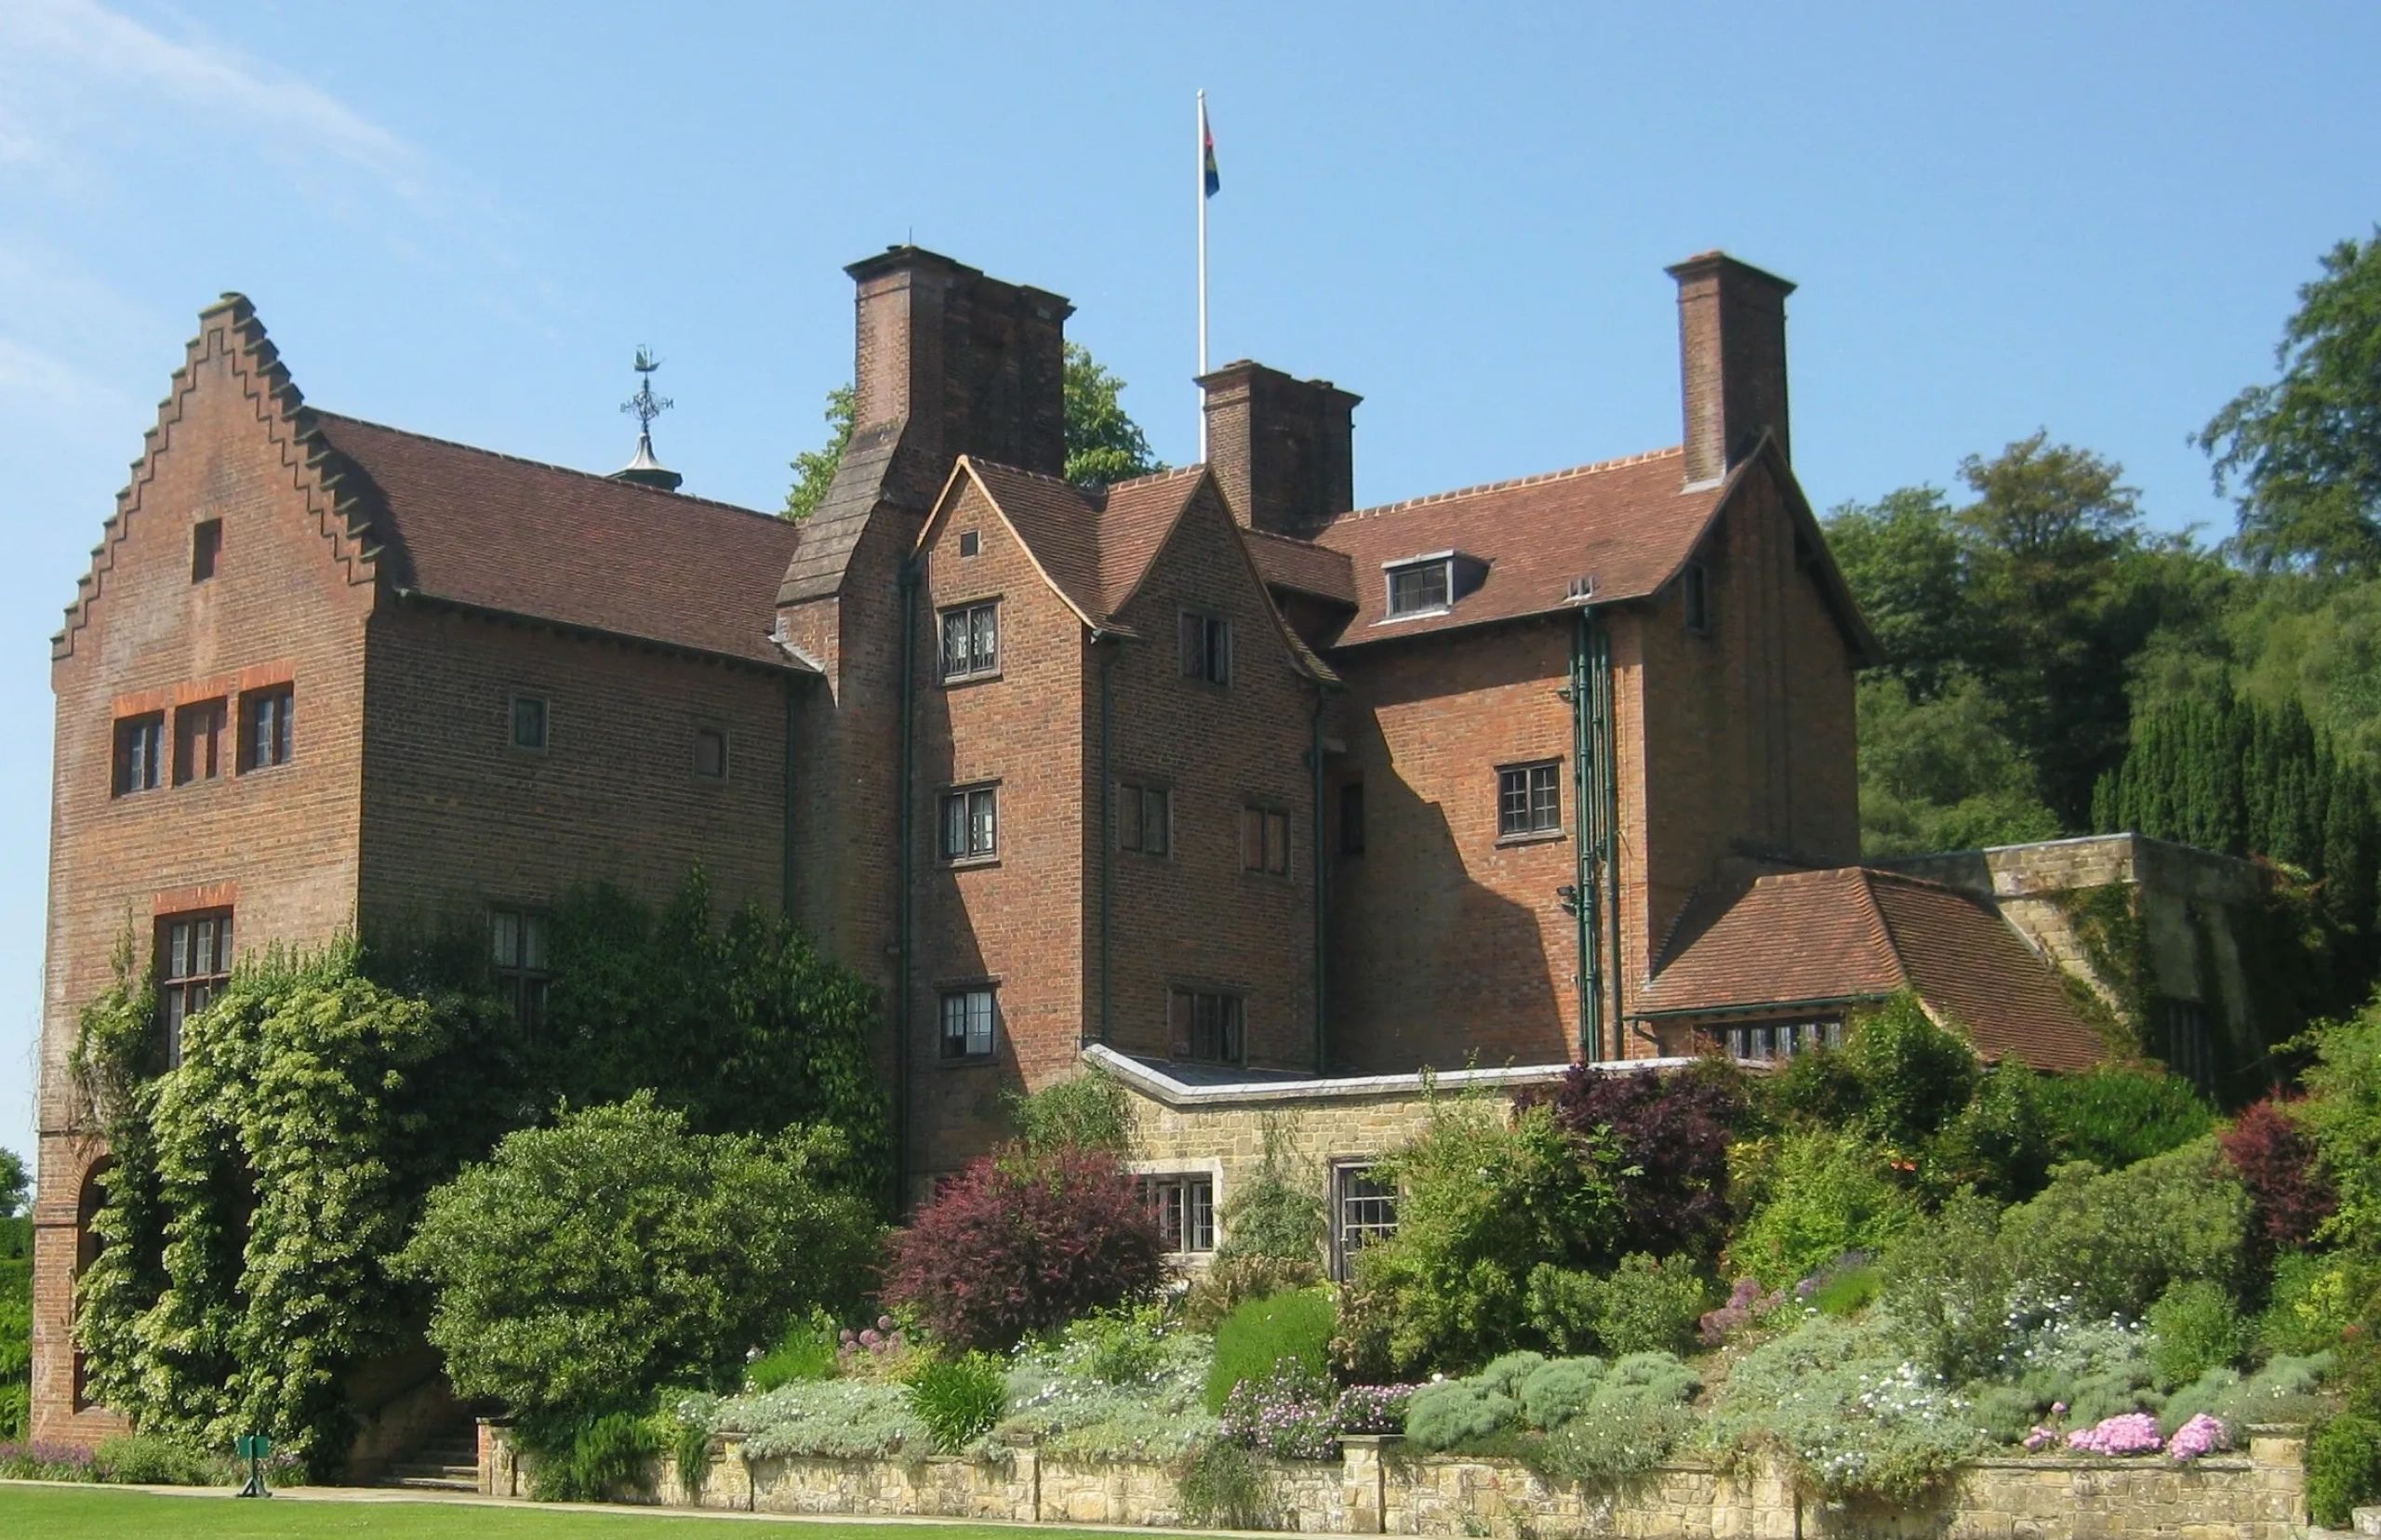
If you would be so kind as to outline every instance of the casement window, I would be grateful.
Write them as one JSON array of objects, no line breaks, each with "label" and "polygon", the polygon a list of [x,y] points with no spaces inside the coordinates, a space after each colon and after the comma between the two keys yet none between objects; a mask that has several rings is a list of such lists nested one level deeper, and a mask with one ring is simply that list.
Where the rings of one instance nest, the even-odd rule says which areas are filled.
[{"label": "casement window", "polygon": [[941,797],[939,827],[939,855],[944,861],[954,862],[988,859],[997,855],[997,786],[978,786],[955,789]]},{"label": "casement window", "polygon": [[211,579],[216,574],[221,549],[222,528],[220,519],[199,520],[193,526],[192,548],[192,582],[196,583]]},{"label": "casement window", "polygon": [[1445,612],[1451,605],[1453,556],[1435,557],[1389,568],[1387,572],[1388,592],[1388,615],[1391,617]]},{"label": "casement window", "polygon": [[998,602],[984,602],[941,612],[942,659],[941,676],[945,683],[996,674],[1000,668]]},{"label": "casement window", "polygon": [[997,1012],[996,991],[989,985],[945,990],[940,995],[939,1057],[945,1061],[988,1058],[995,1052]]},{"label": "casement window", "polygon": [[1346,1281],[1353,1258],[1367,1245],[1396,1234],[1398,1192],[1392,1184],[1376,1177],[1374,1166],[1360,1162],[1336,1164],[1331,1173],[1331,1273],[1336,1280]]},{"label": "casement window", "polygon": [[233,951],[233,912],[229,909],[161,917],[157,923],[158,1010],[167,1068],[181,1064],[183,1026],[188,1017],[204,1010],[231,976]]},{"label": "casement window", "polygon": [[1218,685],[1229,685],[1231,672],[1231,627],[1227,618],[1184,611],[1179,623],[1180,670],[1182,676]]},{"label": "casement window", "polygon": [[1841,1047],[1844,1030],[1841,1016],[1804,1020],[1731,1025],[1716,1032],[1726,1055],[1738,1059],[1767,1060],[1787,1057],[1819,1047]]},{"label": "casement window", "polygon": [[161,783],[164,723],[163,712],[153,712],[116,721],[113,733],[113,795],[119,797],[157,789]]},{"label": "casement window", "polygon": [[1712,614],[1708,569],[1702,562],[1689,562],[1683,569],[1681,579],[1683,614],[1686,630],[1695,634],[1708,635],[1712,628]]},{"label": "casement window", "polygon": [[175,712],[175,752],[173,777],[176,786],[218,778],[221,772],[221,756],[227,716],[225,698],[219,697],[179,706]]},{"label": "casement window", "polygon": [[1364,852],[1364,808],[1363,781],[1357,780],[1345,783],[1340,790],[1339,815],[1340,855],[1347,857],[1361,857]]},{"label": "casement window", "polygon": [[1156,1221],[1165,1250],[1173,1254],[1212,1253],[1216,1246],[1214,1177],[1205,1174],[1168,1174],[1140,1176],[1137,1185],[1142,1200]]},{"label": "casement window", "polygon": [[544,1024],[552,978],[548,954],[548,917],[539,911],[512,908],[490,909],[491,966],[498,994],[508,1002],[518,1024],[533,1033]]},{"label": "casement window", "polygon": [[283,685],[258,691],[244,691],[239,697],[242,723],[241,768],[244,774],[286,764],[292,759],[294,687]]},{"label": "casement window", "polygon": [[728,757],[728,738],[725,730],[712,727],[697,727],[692,741],[693,774],[699,779],[724,780],[727,777]]},{"label": "casement window", "polygon": [[1125,781],[1118,784],[1118,848],[1163,857],[1170,852],[1171,795],[1168,788]]},{"label": "casement window", "polygon": [[1244,805],[1241,816],[1243,870],[1285,876],[1289,869],[1289,820],[1286,812],[1253,805]]},{"label": "casement window", "polygon": [[1174,988],[1169,994],[1170,1038],[1176,1056],[1186,1061],[1239,1066],[1244,1060],[1244,1000],[1238,993],[1196,988]]},{"label": "casement window", "polygon": [[509,716],[509,742],[513,749],[534,752],[543,752],[549,745],[549,707],[546,697],[517,693],[511,699]]},{"label": "casement window", "polygon": [[1498,830],[1500,839],[1561,831],[1560,763],[1552,761],[1506,767],[1498,770]]}]

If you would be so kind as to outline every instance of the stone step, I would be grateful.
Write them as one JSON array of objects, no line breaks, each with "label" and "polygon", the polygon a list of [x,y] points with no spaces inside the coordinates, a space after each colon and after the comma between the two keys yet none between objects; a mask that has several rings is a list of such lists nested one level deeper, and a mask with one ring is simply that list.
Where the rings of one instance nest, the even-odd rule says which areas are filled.
[{"label": "stone step", "polygon": [[2381,1506],[2353,1508],[2351,1519],[2351,1532],[2360,1536],[2381,1536]]},{"label": "stone step", "polygon": [[477,1488],[476,1473],[460,1476],[396,1474],[392,1473],[379,1481],[381,1486],[411,1490],[456,1492],[475,1492]]}]

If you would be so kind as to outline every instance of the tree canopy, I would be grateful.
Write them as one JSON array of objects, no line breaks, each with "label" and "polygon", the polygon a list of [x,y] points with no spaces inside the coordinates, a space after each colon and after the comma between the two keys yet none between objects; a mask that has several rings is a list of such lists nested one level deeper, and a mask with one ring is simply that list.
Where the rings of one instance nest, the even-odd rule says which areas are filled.
[{"label": "tree canopy", "polygon": [[[1105,367],[1081,344],[1070,341],[1064,347],[1065,478],[1084,487],[1102,487],[1166,469],[1153,455],[1143,431],[1124,408],[1121,398],[1126,383]],[[809,518],[826,496],[856,425],[857,392],[848,383],[829,392],[824,416],[830,431],[827,441],[817,449],[802,452],[790,463],[795,476],[782,515],[794,521]]]}]

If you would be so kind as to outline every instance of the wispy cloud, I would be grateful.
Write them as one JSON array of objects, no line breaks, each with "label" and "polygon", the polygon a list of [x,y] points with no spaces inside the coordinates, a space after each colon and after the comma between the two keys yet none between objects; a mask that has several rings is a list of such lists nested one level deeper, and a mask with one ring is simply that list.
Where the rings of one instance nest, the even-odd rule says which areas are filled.
[{"label": "wispy cloud", "polygon": [[8,0],[0,11],[0,80],[9,87],[0,98],[0,162],[39,163],[73,153],[71,142],[43,126],[84,115],[43,113],[55,98],[105,88],[100,100],[120,102],[126,93],[146,97],[157,105],[205,110],[209,123],[243,125],[248,133],[296,142],[369,174],[398,196],[416,203],[427,197],[428,164],[418,149],[317,86],[196,33],[173,38],[94,0]]}]

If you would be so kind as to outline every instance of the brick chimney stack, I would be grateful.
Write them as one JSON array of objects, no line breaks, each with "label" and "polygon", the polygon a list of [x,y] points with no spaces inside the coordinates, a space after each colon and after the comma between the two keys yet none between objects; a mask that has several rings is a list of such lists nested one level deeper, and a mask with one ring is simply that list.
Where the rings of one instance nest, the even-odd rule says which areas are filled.
[{"label": "brick chimney stack", "polygon": [[1040,473],[1060,474],[1064,467],[1063,325],[1073,307],[1060,295],[990,278],[977,269],[912,246],[898,246],[846,268],[857,289],[856,421],[859,427],[909,419],[905,443],[945,467],[963,453]]},{"label": "brick chimney stack", "polygon": [[1666,270],[1678,286],[1684,427],[1685,478],[1691,483],[1718,479],[1751,452],[1763,430],[1775,431],[1782,450],[1789,447],[1784,301],[1795,285],[1715,250],[1691,258]]},{"label": "brick chimney stack", "polygon": [[1352,508],[1352,412],[1362,398],[1321,379],[1301,381],[1277,370],[1246,360],[1230,363],[1197,379],[1203,390],[1209,465],[1236,520],[1245,526],[1276,533],[1302,534],[1319,522]]}]

